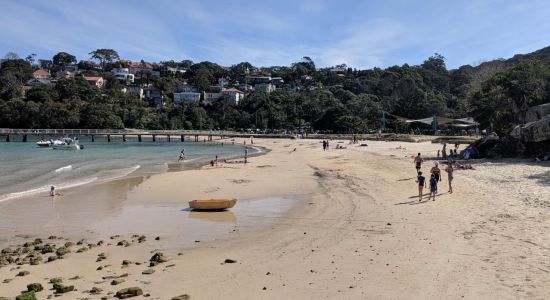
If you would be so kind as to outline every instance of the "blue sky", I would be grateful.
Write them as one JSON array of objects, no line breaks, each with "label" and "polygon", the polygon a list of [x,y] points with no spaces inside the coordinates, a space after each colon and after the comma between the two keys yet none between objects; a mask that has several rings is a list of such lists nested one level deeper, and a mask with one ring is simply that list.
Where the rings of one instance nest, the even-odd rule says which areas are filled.
[{"label": "blue sky", "polygon": [[88,59],[90,51],[100,48],[115,48],[124,59],[153,61],[190,59],[196,62],[207,60],[229,66],[246,60],[257,66],[288,65],[304,56],[310,56],[318,66],[330,66],[343,63],[356,68],[384,67],[405,64],[418,64],[435,52],[446,56],[448,68],[499,58],[507,58],[518,53],[527,53],[550,45],[550,4],[547,0],[519,1],[504,0],[422,1],[390,0],[372,1],[346,0],[329,1],[295,0],[262,1],[164,0],[147,1],[141,0],[96,0],[92,1],[70,0],[0,0],[0,57],[11,50],[23,57],[34,52],[40,58],[50,58],[59,51],[66,51],[82,59]]}]

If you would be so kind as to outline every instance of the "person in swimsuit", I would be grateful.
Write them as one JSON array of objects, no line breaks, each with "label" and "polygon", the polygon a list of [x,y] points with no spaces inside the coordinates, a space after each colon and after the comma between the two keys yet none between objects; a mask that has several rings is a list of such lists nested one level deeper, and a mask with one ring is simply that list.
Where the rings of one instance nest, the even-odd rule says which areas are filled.
[{"label": "person in swimsuit", "polygon": [[421,153],[418,153],[418,154],[414,159],[415,166],[417,171],[417,174],[419,174],[421,167],[422,161],[423,163],[423,158],[421,157]]},{"label": "person in swimsuit", "polygon": [[430,192],[428,200],[429,201],[431,197],[433,197],[433,201],[435,201],[435,197],[437,192],[437,185],[438,181],[436,178],[435,174],[432,174],[430,180]]},{"label": "person in swimsuit", "polygon": [[452,164],[449,164],[445,170],[448,173],[448,177],[449,193],[453,193],[452,185],[453,175],[454,170]]},{"label": "person in swimsuit", "polygon": [[418,172],[418,174],[416,182],[418,183],[419,195],[419,201],[420,203],[422,201],[422,197],[423,189],[426,185],[425,181],[425,177],[423,175],[422,177],[422,172]]},{"label": "person in swimsuit", "polygon": [[438,162],[435,162],[434,168],[433,166],[431,169],[431,174],[435,176],[436,181],[441,181],[441,171],[438,166]]}]

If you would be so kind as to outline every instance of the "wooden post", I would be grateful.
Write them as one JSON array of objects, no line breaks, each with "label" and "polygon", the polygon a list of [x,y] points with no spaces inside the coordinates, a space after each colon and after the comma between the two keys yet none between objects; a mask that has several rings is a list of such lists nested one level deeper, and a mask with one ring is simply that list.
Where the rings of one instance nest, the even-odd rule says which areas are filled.
[{"label": "wooden post", "polygon": [[126,135],[122,135],[123,139],[123,143],[124,142],[128,141],[126,139]]},{"label": "wooden post", "polygon": [[142,136],[140,135],[138,135],[138,142],[142,142]]},{"label": "wooden post", "polygon": [[27,142],[27,134],[24,134],[23,137],[23,142]]},{"label": "wooden post", "polygon": [[107,138],[108,142],[111,142],[111,136],[109,135],[107,135]]},{"label": "wooden post", "polygon": [[95,142],[95,139],[94,135],[91,135],[91,141],[94,142]]},{"label": "wooden post", "polygon": [[180,138],[181,142],[184,142],[185,140],[185,139],[184,135],[181,135]]},{"label": "wooden post", "polygon": [[156,135],[152,135],[153,142],[156,142]]}]

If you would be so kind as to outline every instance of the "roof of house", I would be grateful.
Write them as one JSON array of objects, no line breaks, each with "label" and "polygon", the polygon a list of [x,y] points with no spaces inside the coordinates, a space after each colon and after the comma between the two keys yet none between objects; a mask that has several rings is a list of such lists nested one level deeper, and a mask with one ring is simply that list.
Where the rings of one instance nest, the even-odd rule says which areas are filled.
[{"label": "roof of house", "polygon": [[101,79],[104,79],[100,76],[83,76],[85,80],[90,81],[97,81]]},{"label": "roof of house", "polygon": [[47,71],[42,69],[39,69],[35,71],[34,70],[33,75],[40,76],[44,76],[49,75],[51,74]]},{"label": "roof of house", "polygon": [[235,88],[229,88],[223,91],[226,92],[232,92],[243,93],[243,92]]}]

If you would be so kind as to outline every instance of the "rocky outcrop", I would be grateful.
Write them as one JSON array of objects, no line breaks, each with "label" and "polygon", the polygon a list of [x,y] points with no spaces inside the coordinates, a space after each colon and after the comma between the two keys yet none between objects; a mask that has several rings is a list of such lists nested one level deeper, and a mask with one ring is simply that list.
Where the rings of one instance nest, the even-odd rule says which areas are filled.
[{"label": "rocky outcrop", "polygon": [[536,121],[531,122],[523,125],[519,125],[514,128],[510,134],[510,136],[524,143],[535,143],[542,142],[550,140],[550,115],[547,115]]},{"label": "rocky outcrop", "polygon": [[544,104],[532,107],[528,109],[525,115],[524,121],[522,122],[527,123],[534,122],[539,120],[546,116],[550,115],[550,103],[546,103],[548,104]]}]

